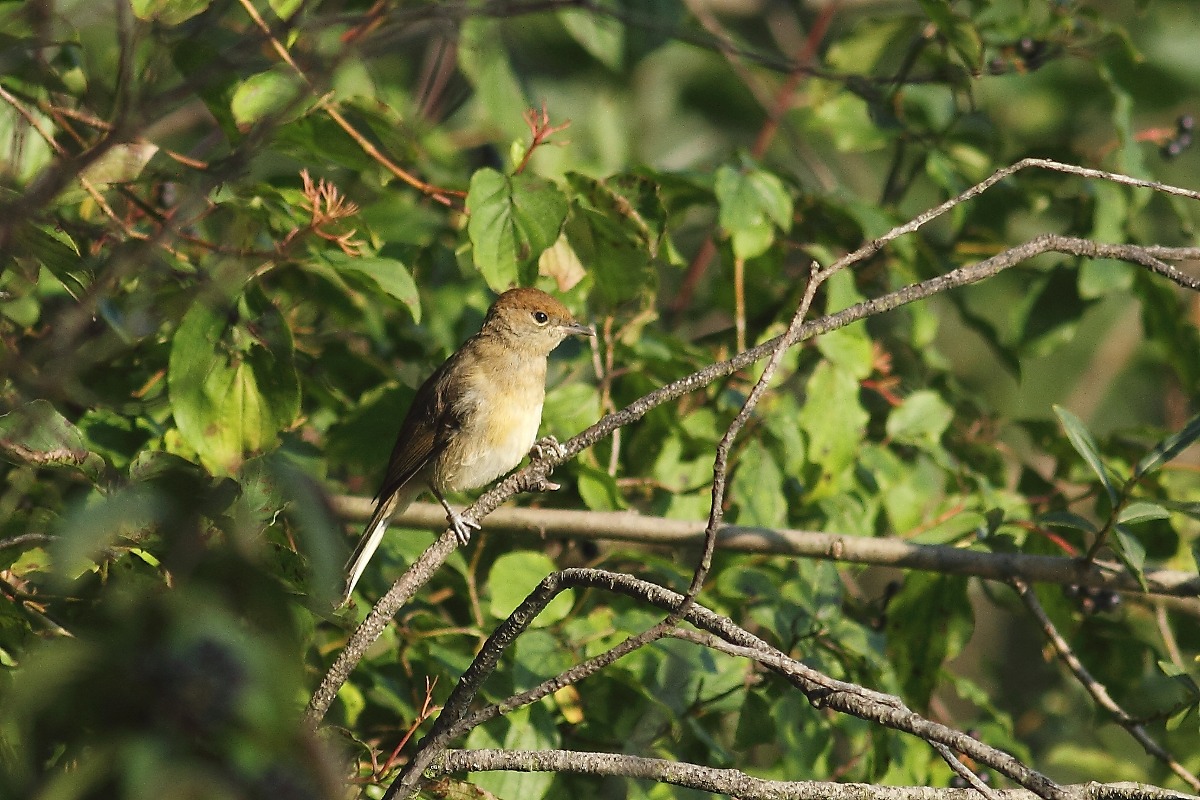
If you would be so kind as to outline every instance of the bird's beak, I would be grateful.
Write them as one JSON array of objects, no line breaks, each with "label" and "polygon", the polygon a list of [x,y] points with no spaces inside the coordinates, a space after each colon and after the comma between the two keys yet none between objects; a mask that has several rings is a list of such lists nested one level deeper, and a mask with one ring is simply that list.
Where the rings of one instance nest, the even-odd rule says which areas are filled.
[{"label": "bird's beak", "polygon": [[575,334],[589,336],[595,336],[595,332],[591,326],[587,326],[580,323],[573,323],[563,326],[563,329],[570,334]]}]

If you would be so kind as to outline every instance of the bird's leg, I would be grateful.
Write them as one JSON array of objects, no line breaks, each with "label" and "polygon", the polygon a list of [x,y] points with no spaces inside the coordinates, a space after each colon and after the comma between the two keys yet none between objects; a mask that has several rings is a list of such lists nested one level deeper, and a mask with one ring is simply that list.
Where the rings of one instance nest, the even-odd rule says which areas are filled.
[{"label": "bird's leg", "polygon": [[453,510],[437,488],[430,484],[430,489],[443,507],[447,514],[447,520],[461,545],[468,545],[471,535],[471,529],[480,530],[479,523],[467,520],[457,512]]}]

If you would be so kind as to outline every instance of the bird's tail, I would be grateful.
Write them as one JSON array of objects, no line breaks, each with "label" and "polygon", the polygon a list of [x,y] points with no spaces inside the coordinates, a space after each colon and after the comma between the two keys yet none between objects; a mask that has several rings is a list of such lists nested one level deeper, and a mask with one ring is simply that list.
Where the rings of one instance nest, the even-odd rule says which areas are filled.
[{"label": "bird's tail", "polygon": [[401,501],[405,500],[402,506],[406,507],[411,498],[401,498],[402,492],[397,492],[386,500],[381,500],[377,505],[354,552],[349,559],[346,566],[347,577],[341,604],[346,605],[355,587],[381,542],[391,517],[397,511]]}]

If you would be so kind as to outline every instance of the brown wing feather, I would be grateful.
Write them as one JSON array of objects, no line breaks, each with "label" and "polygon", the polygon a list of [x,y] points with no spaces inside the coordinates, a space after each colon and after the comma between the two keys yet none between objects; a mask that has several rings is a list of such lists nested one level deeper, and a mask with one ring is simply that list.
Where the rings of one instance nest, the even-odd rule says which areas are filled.
[{"label": "brown wing feather", "polygon": [[386,501],[429,465],[446,447],[454,431],[461,426],[447,397],[447,381],[445,377],[456,359],[457,353],[441,365],[418,389],[403,421],[392,452],[384,480],[376,497],[376,501]]}]

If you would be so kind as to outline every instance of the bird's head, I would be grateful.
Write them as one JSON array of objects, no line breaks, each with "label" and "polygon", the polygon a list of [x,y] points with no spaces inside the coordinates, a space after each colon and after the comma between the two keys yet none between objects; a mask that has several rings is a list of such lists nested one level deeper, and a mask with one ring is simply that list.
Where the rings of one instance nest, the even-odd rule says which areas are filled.
[{"label": "bird's head", "polygon": [[595,332],[589,327],[578,323],[563,304],[545,292],[532,288],[514,288],[502,293],[490,307],[482,331],[512,339],[513,344],[547,356],[566,336],[575,334],[592,336]]}]

